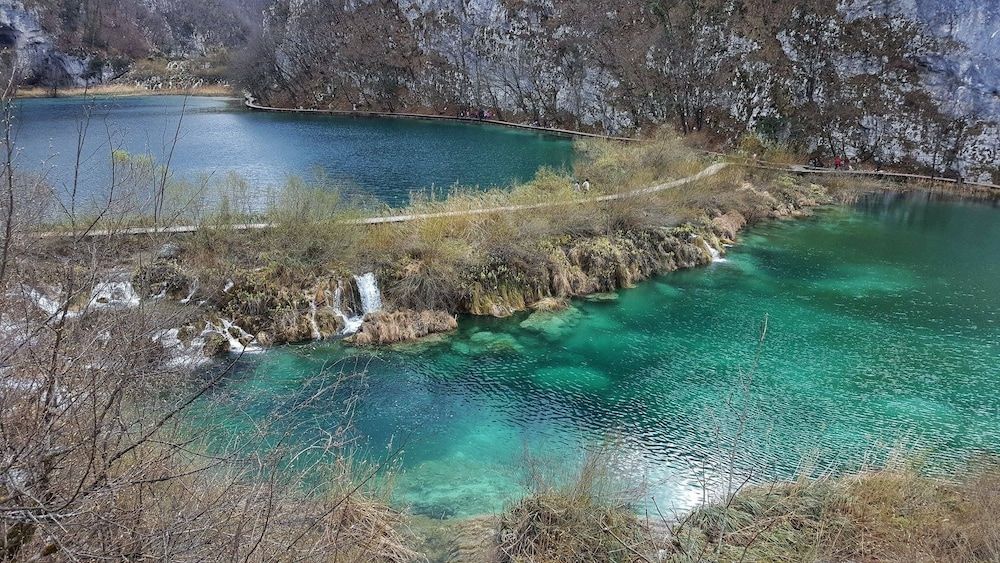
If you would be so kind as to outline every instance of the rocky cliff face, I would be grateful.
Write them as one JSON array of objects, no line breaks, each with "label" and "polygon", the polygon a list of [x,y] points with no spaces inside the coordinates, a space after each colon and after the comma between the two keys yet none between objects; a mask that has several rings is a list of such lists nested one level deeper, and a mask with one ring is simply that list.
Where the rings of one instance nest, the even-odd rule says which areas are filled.
[{"label": "rocky cliff face", "polygon": [[23,80],[30,85],[39,83],[65,85],[82,85],[86,60],[61,53],[56,49],[53,38],[42,28],[38,14],[34,11],[27,9],[22,2],[15,0],[0,0],[0,48],[13,54],[15,66],[19,71]]},{"label": "rocky cliff face", "polygon": [[[598,10],[584,0],[363,0],[273,0],[268,12],[266,42],[250,65],[245,85],[261,99],[276,105],[362,107],[390,112],[403,108],[453,112],[491,107],[507,118],[622,133],[668,123],[685,133],[703,132],[735,142],[749,135],[783,143],[826,160],[843,153],[856,162],[892,164],[985,180],[998,173],[997,125],[994,119],[993,71],[996,10],[977,1],[944,10],[942,0],[849,0],[836,4],[823,0],[693,0],[689,2],[609,0]],[[944,40],[966,41],[968,48],[953,48]]]},{"label": "rocky cliff face", "polygon": [[870,13],[887,14],[923,22],[934,35],[954,43],[956,50],[945,55],[929,54],[925,57],[930,70],[929,79],[948,96],[959,96],[963,109],[1000,116],[1000,0],[902,0],[888,1],[856,0],[843,6],[844,11],[855,17]]},{"label": "rocky cliff face", "polygon": [[193,60],[198,65],[221,62],[229,47],[243,43],[253,28],[259,25],[263,0],[87,0],[0,0],[0,48],[14,54],[24,82],[28,85],[67,87],[102,83],[127,74],[137,61],[159,61],[153,67],[158,70],[169,61]]}]

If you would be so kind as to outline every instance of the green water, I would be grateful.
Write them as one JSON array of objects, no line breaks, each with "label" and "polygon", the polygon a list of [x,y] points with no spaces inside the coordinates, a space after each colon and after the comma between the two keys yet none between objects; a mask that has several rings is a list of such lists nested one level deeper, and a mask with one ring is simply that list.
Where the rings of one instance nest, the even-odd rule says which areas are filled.
[{"label": "green water", "polygon": [[82,98],[24,100],[18,103],[15,131],[19,149],[18,164],[22,169],[43,173],[60,192],[70,191],[79,133],[85,132],[79,192],[83,202],[104,193],[111,181],[110,152],[114,150],[153,155],[157,162],[165,163],[180,123],[179,138],[170,162],[174,178],[215,187],[232,171],[248,180],[253,189],[248,195],[256,203],[265,201],[268,192],[281,186],[289,176],[311,178],[318,172],[348,193],[368,195],[393,205],[408,204],[410,191],[445,193],[456,183],[463,186],[500,187],[531,179],[540,167],[572,168],[573,144],[565,138],[488,125],[435,121],[341,117],[253,112],[244,110],[236,101],[224,98],[186,98],[173,96],[86,99]]},{"label": "green water", "polygon": [[[574,463],[585,449],[612,441],[614,472],[643,486],[662,511],[699,503],[704,480],[712,491],[731,467],[757,481],[793,476],[802,468],[811,473],[848,471],[884,459],[889,448],[905,447],[932,472],[945,472],[978,455],[1000,453],[1000,211],[985,204],[933,200],[922,195],[876,197],[855,208],[825,209],[811,219],[770,223],[754,229],[730,252],[727,261],[650,280],[612,300],[579,300],[567,312],[518,316],[507,320],[462,319],[460,331],[437,342],[369,355],[333,343],[277,349],[248,360],[216,395],[224,407],[216,422],[238,428],[242,419],[225,405],[241,404],[257,415],[287,409],[311,396],[319,382],[311,378],[324,364],[352,357],[366,363],[369,372],[354,422],[359,437],[372,458],[382,456],[390,445],[406,444],[395,500],[424,515],[451,517],[494,511],[522,489],[525,451],[544,461]],[[338,425],[339,397],[326,397],[305,408],[297,418],[309,424],[295,436],[305,442]],[[757,369],[753,369],[760,327],[766,316],[768,329]],[[741,381],[749,384],[749,394],[738,393]],[[741,431],[739,413],[749,413]]]}]

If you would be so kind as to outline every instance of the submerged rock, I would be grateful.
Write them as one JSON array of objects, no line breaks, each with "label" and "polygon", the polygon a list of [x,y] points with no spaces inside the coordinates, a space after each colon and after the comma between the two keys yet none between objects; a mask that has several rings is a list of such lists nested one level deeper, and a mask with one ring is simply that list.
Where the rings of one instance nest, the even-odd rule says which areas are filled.
[{"label": "submerged rock", "polygon": [[589,295],[585,297],[586,300],[592,302],[608,302],[617,301],[619,298],[619,294],[614,292],[607,292],[605,293],[597,293]]},{"label": "submerged rock", "polygon": [[454,342],[450,348],[457,353],[468,356],[479,356],[485,354],[522,354],[523,348],[513,335],[505,333],[497,333],[490,331],[480,331],[471,335],[468,339]]},{"label": "submerged rock", "polygon": [[557,340],[568,334],[580,320],[583,314],[577,309],[571,307],[561,311],[537,311],[533,313],[526,319],[520,323],[520,327],[529,330],[540,333],[547,338]]},{"label": "submerged rock", "polygon": [[429,311],[402,310],[389,312],[381,311],[368,316],[357,333],[349,340],[358,346],[375,345],[385,345],[414,340],[432,334],[447,332],[457,328],[457,319],[452,315],[443,311]]}]

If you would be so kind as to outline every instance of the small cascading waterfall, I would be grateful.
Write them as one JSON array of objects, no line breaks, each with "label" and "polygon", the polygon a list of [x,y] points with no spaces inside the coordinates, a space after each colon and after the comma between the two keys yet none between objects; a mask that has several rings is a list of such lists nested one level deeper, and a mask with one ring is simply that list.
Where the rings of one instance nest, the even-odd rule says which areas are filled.
[{"label": "small cascading waterfall", "polygon": [[[343,311],[344,285],[342,281],[338,283],[333,295],[331,307],[332,311],[343,323],[344,327],[341,332],[340,336],[348,336],[356,333],[362,326],[365,316],[381,310],[382,306],[381,294],[378,288],[374,273],[367,273],[363,275],[354,277],[361,303],[361,313],[354,316],[349,316]],[[311,319],[315,319],[315,310],[310,310]],[[314,334],[318,332],[318,328],[314,328]]]},{"label": "small cascading waterfall", "polygon": [[[77,307],[68,308],[65,318],[73,318],[86,313],[87,309],[125,309],[138,307],[142,300],[130,281],[104,281],[95,285],[92,291],[90,300],[82,310]],[[37,307],[50,316],[60,312],[64,304],[50,297],[46,293],[30,287],[26,293],[26,297],[32,301]]]},{"label": "small cascading waterfall", "polygon": [[377,285],[376,279],[374,274],[370,272],[360,276],[355,276],[356,281],[362,303],[363,315],[369,315],[380,310],[382,307],[381,295]]},{"label": "small cascading waterfall", "polygon": [[191,285],[190,290],[188,294],[185,298],[180,301],[181,304],[186,304],[190,303],[196,294],[199,289],[199,283],[196,278]]},{"label": "small cascading waterfall", "polygon": [[126,308],[137,307],[141,300],[130,281],[111,281],[98,283],[95,287],[92,294],[91,305],[96,308]]},{"label": "small cascading waterfall", "polygon": [[375,274],[369,272],[362,276],[354,276],[354,281],[358,282],[358,294],[361,295],[361,309],[365,315],[369,315],[382,309],[382,295],[378,289],[378,284],[375,280]]},{"label": "small cascading waterfall", "polygon": [[707,240],[699,237],[701,241],[704,245],[709,253],[711,257],[712,262],[725,262],[727,259],[723,258],[721,252],[710,244]]},{"label": "small cascading waterfall", "polygon": [[309,321],[311,332],[311,336],[313,340],[318,340],[322,339],[322,334],[317,321],[317,307],[315,295],[313,295],[310,300],[309,309]]},{"label": "small cascading waterfall", "polygon": [[[263,348],[253,343],[254,337],[237,325],[229,320],[219,318],[219,325],[210,322],[206,323],[206,327],[203,336],[213,333],[219,334],[226,338],[229,344],[230,352],[237,353],[253,353],[263,351]],[[243,341],[249,342],[245,345]]]},{"label": "small cascading waterfall", "polygon": [[45,294],[33,288],[29,288],[27,295],[30,300],[40,309],[49,315],[54,315],[58,313],[62,306],[59,302],[49,297]]},{"label": "small cascading waterfall", "polygon": [[363,314],[353,317],[349,317],[342,311],[343,301],[343,282],[339,282],[334,294],[333,307],[334,313],[341,319],[344,325],[341,335],[346,336],[356,333],[360,328],[363,322]]}]

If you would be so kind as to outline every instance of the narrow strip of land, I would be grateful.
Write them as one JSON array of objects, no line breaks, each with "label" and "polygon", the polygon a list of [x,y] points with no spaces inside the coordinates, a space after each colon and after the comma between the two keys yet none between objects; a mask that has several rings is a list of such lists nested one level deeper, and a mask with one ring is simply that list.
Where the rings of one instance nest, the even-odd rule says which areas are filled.
[{"label": "narrow strip of land", "polygon": [[695,175],[650,187],[615,194],[532,204],[527,204],[432,213],[400,215],[376,217],[344,222],[345,224],[362,225],[369,225],[415,221],[448,217],[468,216],[502,212],[513,212],[589,203],[611,201],[639,195],[653,193],[683,186],[716,174],[728,166],[728,163],[718,163],[710,166]]},{"label": "narrow strip of land", "polygon": [[[860,177],[873,177],[908,181],[913,180],[948,183],[956,185],[1000,190],[1000,185],[974,182],[962,182],[953,179],[892,172],[859,170],[837,170],[796,165],[788,166],[772,163],[737,160],[712,164],[697,174],[649,187],[606,195],[537,203],[426,213],[381,216],[341,221],[340,224],[358,226],[397,223],[449,217],[471,216],[495,213],[507,213],[589,203],[612,201],[681,187],[714,175],[730,166],[750,167],[796,174],[830,174]],[[157,227],[133,227],[117,229],[102,229],[89,231],[81,236],[94,237],[117,235],[178,234],[198,232],[203,227],[196,225],[181,225]],[[236,231],[268,229],[274,227],[274,223],[244,223],[231,225],[225,228]],[[80,236],[68,231],[50,231],[39,234],[42,238]]]},{"label": "narrow strip of land", "polygon": [[[395,223],[417,221],[436,218],[470,216],[494,213],[513,212],[546,208],[617,200],[644,194],[654,193],[686,185],[716,174],[730,165],[729,163],[716,163],[691,176],[644,188],[614,194],[531,204],[526,204],[431,213],[381,216],[341,221],[340,224],[357,226]],[[203,227],[196,225],[181,225],[165,227],[133,227],[117,229],[101,229],[87,232],[82,236],[95,237],[118,235],[179,234],[196,232]],[[244,223],[227,226],[227,229],[236,231],[265,229],[274,227],[274,223]],[[76,236],[73,232],[55,231],[40,233],[43,238]]]}]

